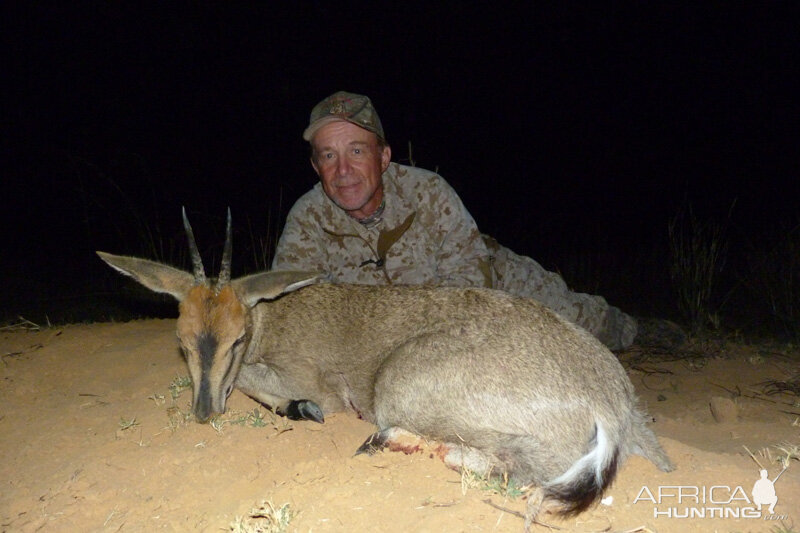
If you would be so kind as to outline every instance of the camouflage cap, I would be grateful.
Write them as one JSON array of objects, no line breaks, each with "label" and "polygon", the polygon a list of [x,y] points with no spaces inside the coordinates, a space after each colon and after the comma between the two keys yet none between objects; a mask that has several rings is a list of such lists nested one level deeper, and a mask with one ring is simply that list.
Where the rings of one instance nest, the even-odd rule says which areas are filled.
[{"label": "camouflage cap", "polygon": [[321,101],[312,110],[309,125],[303,132],[303,138],[309,142],[318,129],[331,122],[339,120],[344,120],[376,134],[381,140],[385,140],[382,124],[369,98],[365,96],[343,91],[339,91]]}]

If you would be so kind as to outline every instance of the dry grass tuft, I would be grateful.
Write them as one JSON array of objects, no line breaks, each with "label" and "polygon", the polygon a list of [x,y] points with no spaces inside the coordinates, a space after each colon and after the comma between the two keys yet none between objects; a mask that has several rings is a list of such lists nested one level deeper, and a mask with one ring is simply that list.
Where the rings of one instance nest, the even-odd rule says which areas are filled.
[{"label": "dry grass tuft", "polygon": [[759,383],[763,388],[763,393],[767,395],[772,395],[785,393],[792,394],[796,396],[800,396],[800,373],[784,381],[780,380],[769,380]]},{"label": "dry grass tuft", "polygon": [[277,508],[271,501],[265,500],[255,507],[244,517],[237,516],[234,521],[230,524],[229,529],[232,533],[281,533],[285,531],[294,515],[288,502]]},{"label": "dry grass tuft", "polygon": [[[43,327],[21,316],[19,316],[17,321],[0,327],[0,331],[4,332],[11,331],[41,331]],[[49,323],[47,327],[50,327]]]},{"label": "dry grass tuft", "polygon": [[505,472],[502,476],[495,474],[479,474],[467,468],[462,466],[461,471],[461,487],[462,495],[465,495],[469,489],[476,489],[490,492],[512,500],[520,498],[526,493],[526,489],[517,485],[514,481],[509,479]]},{"label": "dry grass tuft", "polygon": [[[288,419],[278,416],[271,411],[254,408],[253,410],[243,413],[234,409],[228,409],[223,415],[215,415],[209,422],[210,426],[220,434],[224,433],[225,427],[235,425],[257,428],[272,428],[274,433],[269,436],[277,436],[294,428]],[[168,423],[168,428],[173,431],[192,422],[194,417],[191,411],[191,404],[187,404],[184,410],[178,404],[178,400],[184,392],[192,388],[192,379],[188,376],[178,376],[170,383],[169,387],[172,403],[167,409]],[[165,396],[160,394],[154,394],[148,397],[158,406],[166,402]]]}]

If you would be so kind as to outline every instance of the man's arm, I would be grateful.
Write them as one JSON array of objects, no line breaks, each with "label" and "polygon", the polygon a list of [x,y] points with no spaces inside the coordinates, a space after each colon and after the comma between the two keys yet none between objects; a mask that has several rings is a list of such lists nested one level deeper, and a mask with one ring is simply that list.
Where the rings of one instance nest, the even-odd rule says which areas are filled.
[{"label": "man's arm", "polygon": [[491,286],[491,278],[488,261],[489,253],[474,220],[452,187],[444,179],[439,178],[430,194],[432,215],[431,220],[426,221],[434,231],[439,247],[436,253],[437,275],[440,285],[451,286],[474,286],[478,287]]},{"label": "man's arm", "polygon": [[277,244],[272,264],[272,270],[298,270],[314,272],[325,272],[325,267],[322,258],[326,256],[320,248],[319,240],[317,235],[320,230],[319,226],[302,214],[304,208],[299,201],[292,208],[288,214],[285,226]]}]

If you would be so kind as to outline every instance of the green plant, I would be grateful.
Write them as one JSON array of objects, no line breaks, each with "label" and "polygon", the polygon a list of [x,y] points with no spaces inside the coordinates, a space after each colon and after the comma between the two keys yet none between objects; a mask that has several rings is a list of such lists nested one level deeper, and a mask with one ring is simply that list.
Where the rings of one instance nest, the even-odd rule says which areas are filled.
[{"label": "green plant", "polygon": [[[265,427],[269,424],[264,418],[260,410],[256,408],[244,414],[241,414],[234,410],[230,410],[221,415],[216,415],[210,419],[210,424],[219,434],[223,433],[224,424],[239,425],[248,425],[255,428]],[[277,431],[279,429],[275,423],[275,416],[271,414],[272,418],[271,421]]]},{"label": "green plant", "polygon": [[212,417],[209,423],[212,428],[220,434],[222,434],[225,423],[230,423],[229,421],[222,418],[222,417],[218,415],[213,417]]},{"label": "green plant", "polygon": [[259,409],[256,408],[251,412],[248,413],[248,420],[252,427],[263,427],[267,426],[267,423],[263,417]]},{"label": "green plant", "polygon": [[462,494],[466,494],[468,489],[477,489],[491,492],[512,499],[516,499],[524,495],[525,491],[523,487],[518,486],[514,481],[509,479],[505,472],[502,476],[495,474],[479,474],[463,466],[461,472],[461,478]]},{"label": "green plant", "polygon": [[166,402],[165,396],[161,394],[155,393],[146,398],[152,400],[156,406],[164,405]]},{"label": "green plant", "polygon": [[169,388],[173,401],[177,400],[183,391],[192,387],[192,382],[191,377],[187,376],[180,376],[173,379],[169,386]]},{"label": "green plant", "polygon": [[[255,408],[253,410],[243,414],[233,410],[226,412],[227,422],[233,425],[239,425],[243,426],[248,425],[252,427],[266,427],[268,423],[259,409]],[[275,415],[269,413],[272,419],[270,422],[274,425],[275,423]]]},{"label": "green plant", "polygon": [[119,423],[120,431],[124,431],[139,425],[135,417],[130,418],[132,419],[127,419],[121,418]]},{"label": "green plant", "polygon": [[524,495],[525,491],[512,480],[508,479],[506,475],[502,476],[491,476],[486,482],[484,489],[511,499],[516,499]]}]

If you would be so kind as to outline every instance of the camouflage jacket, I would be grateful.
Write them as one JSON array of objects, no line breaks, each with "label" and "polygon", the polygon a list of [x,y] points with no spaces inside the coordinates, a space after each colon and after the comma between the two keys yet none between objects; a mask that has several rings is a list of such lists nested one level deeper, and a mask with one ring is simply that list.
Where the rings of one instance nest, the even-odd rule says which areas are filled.
[{"label": "camouflage jacket", "polygon": [[288,214],[286,225],[278,243],[272,267],[277,270],[303,270],[326,272],[332,281],[368,284],[395,284],[447,286],[491,286],[487,249],[475,222],[453,189],[437,174],[423,169],[391,163],[382,176],[384,189],[385,209],[379,222],[368,228],[348,215],[327,197],[319,183],[297,201]]},{"label": "camouflage jacket", "polygon": [[490,237],[481,235],[473,219],[453,189],[437,174],[421,169],[392,163],[382,177],[386,204],[382,217],[375,226],[366,227],[348,215],[328,198],[319,183],[297,201],[290,211],[272,266],[274,270],[302,270],[327,273],[331,281],[364,284],[393,284],[447,286],[485,286],[506,291],[519,296],[535,298],[566,318],[585,328],[612,349],[624,348],[631,344],[637,332],[636,320],[608,304],[601,296],[572,292],[559,274],[546,270],[533,259],[516,254]]}]

